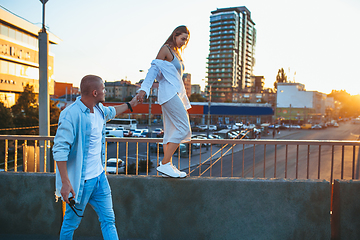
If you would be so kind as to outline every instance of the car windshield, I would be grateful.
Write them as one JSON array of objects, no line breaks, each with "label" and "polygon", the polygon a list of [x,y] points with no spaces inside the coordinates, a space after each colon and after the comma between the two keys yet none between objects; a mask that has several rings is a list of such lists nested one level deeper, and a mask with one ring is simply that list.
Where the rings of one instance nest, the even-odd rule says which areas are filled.
[{"label": "car windshield", "polygon": [[[116,167],[116,162],[108,162],[107,165],[109,167]],[[120,164],[120,163],[119,162],[119,164]]]}]

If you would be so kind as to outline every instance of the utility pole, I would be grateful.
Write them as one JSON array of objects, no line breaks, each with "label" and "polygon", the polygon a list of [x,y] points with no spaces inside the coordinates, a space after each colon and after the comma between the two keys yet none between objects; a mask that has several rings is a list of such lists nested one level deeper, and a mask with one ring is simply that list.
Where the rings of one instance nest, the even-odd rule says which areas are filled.
[{"label": "utility pole", "polygon": [[[207,127],[207,139],[209,139],[209,131],[211,114],[210,112],[211,104],[211,86],[212,88],[211,84],[208,84],[209,88],[209,93],[208,106]],[[206,144],[206,150],[208,150],[209,146],[209,144]]]},{"label": "utility pole", "polygon": [[149,121],[148,119],[149,132],[151,135],[151,109],[152,105],[151,107],[152,103],[152,88],[150,88],[149,97]]},{"label": "utility pole", "polygon": [[[48,43],[48,35],[46,31],[45,24],[45,5],[48,0],[39,0],[43,3],[43,7],[42,28],[39,33],[38,39],[39,45],[39,135],[47,137],[50,133],[50,114],[48,84]],[[39,140],[40,149],[39,153],[40,161],[40,172],[49,172],[50,170],[50,155],[45,144],[45,140]]]}]

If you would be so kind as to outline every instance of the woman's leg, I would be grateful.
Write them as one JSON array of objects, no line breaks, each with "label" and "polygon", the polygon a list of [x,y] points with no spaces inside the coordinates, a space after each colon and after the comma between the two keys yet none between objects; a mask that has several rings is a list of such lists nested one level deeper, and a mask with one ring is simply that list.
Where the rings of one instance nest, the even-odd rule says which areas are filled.
[{"label": "woman's leg", "polygon": [[164,158],[162,160],[162,164],[168,164],[166,163],[171,162],[172,156],[176,150],[179,146],[179,144],[177,143],[168,142],[167,144],[163,145],[164,153]]}]

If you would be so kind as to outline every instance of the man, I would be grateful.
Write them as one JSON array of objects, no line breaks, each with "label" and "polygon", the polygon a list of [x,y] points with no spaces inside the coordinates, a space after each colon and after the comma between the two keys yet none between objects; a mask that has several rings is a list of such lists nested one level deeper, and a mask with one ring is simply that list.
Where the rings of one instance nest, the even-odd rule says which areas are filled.
[{"label": "man", "polygon": [[105,86],[103,81],[100,77],[93,75],[88,75],[83,77],[80,84],[81,96],[72,104],[63,110],[60,114],[57,133],[54,139],[53,156],[57,164],[56,179],[56,196],[61,198],[67,203],[66,210],[60,234],[60,240],[65,239],[72,239],[75,230],[79,225],[87,203],[91,205],[98,214],[102,232],[104,239],[118,239],[117,231],[115,225],[115,217],[112,203],[111,190],[104,171],[105,155],[105,130],[106,122],[121,113],[136,106],[138,102],[134,98],[128,103],[112,107],[104,107],[101,103],[105,101]]}]

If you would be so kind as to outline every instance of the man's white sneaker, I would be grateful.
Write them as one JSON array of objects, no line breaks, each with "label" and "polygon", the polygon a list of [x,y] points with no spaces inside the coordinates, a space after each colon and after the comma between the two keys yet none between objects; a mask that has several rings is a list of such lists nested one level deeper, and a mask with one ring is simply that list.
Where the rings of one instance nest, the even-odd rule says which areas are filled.
[{"label": "man's white sneaker", "polygon": [[169,177],[176,178],[182,178],[186,177],[186,173],[185,172],[181,172],[174,166],[169,162],[169,163],[163,165],[160,161],[160,165],[157,167],[157,171]]}]

